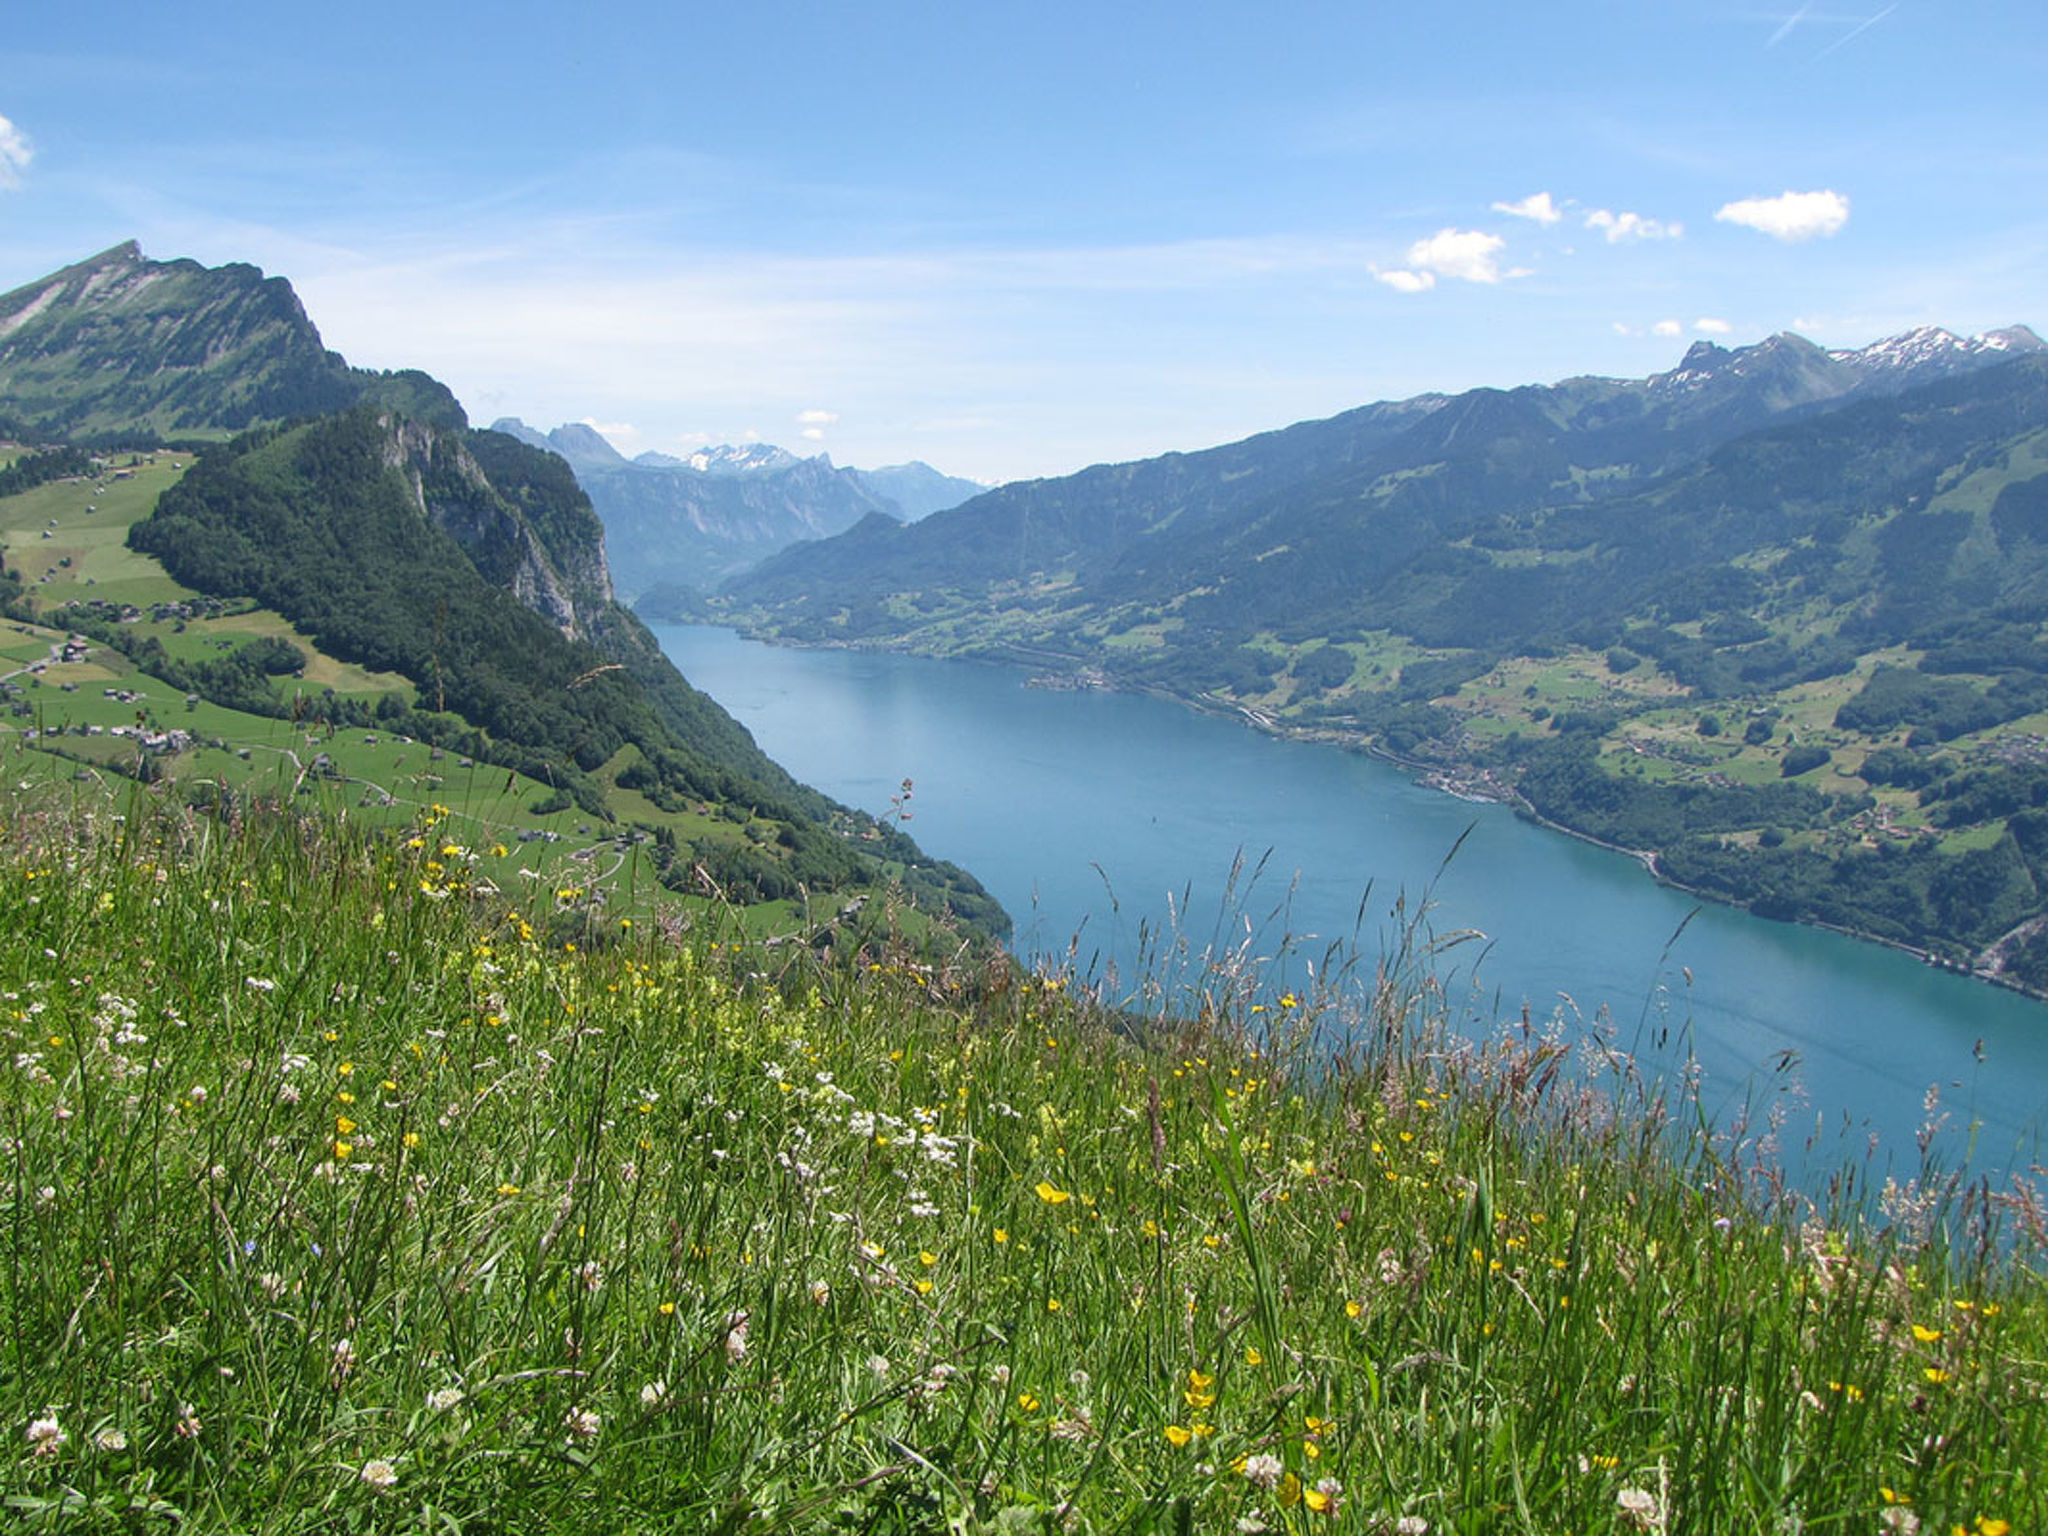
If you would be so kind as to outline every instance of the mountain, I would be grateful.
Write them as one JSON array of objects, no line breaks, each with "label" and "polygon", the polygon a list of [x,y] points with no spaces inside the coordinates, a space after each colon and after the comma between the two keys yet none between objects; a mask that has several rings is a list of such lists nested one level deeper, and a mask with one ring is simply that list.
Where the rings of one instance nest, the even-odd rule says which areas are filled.
[{"label": "mountain", "polygon": [[933,513],[950,509],[990,488],[979,482],[945,474],[919,460],[903,464],[855,471],[872,491],[895,505],[906,521],[916,521]]},{"label": "mountain", "polygon": [[[1789,334],[1733,351],[1702,341],[1673,370],[1638,381],[1593,379],[1382,403],[1216,448],[1002,487],[908,528],[863,527],[855,534],[786,551],[728,583],[726,609],[793,639],[907,637],[977,606],[1011,607],[1034,644],[1088,623],[1151,622],[1142,613],[1245,580],[1248,570],[1285,555],[1285,569],[1352,573],[1360,556],[1324,547],[1328,541],[1371,543],[1370,562],[1382,567],[1516,509],[1603,502],[1686,466],[1723,444],[1773,423],[1892,394],[2048,349],[2031,331],[2015,326],[1993,343],[1956,340],[1834,355]],[[892,595],[916,593],[916,609],[889,608]]]},{"label": "mountain", "polygon": [[711,611],[778,638],[1016,659],[1057,678],[1160,691],[1283,731],[1369,745],[1414,761],[1467,792],[1509,798],[1548,822],[1644,853],[1667,878],[1771,916],[1830,923],[2048,992],[2048,618],[2048,347],[2023,326],[1968,340],[1934,329],[1836,353],[1789,334],[1735,350],[1702,341],[1669,371],[1634,381],[1591,378],[1383,403],[1217,448],[1003,487],[907,528],[873,517],[837,538],[784,551],[724,587]]},{"label": "mountain", "polygon": [[[130,243],[0,299],[0,417],[53,436],[211,439],[194,460],[129,453],[126,466],[65,447],[22,456],[0,493],[40,495],[53,516],[0,524],[0,599],[17,622],[56,624],[98,642],[169,695],[337,731],[366,727],[508,771],[503,792],[463,814],[521,818],[520,781],[548,790],[531,815],[576,807],[593,822],[616,827],[626,814],[652,840],[659,879],[695,896],[709,883],[738,901],[788,901],[893,888],[988,934],[1008,926],[998,907],[965,872],[927,858],[898,830],[833,804],[771,762],[739,724],[674,670],[642,623],[616,600],[601,522],[557,447],[588,461],[626,463],[590,428],[562,428],[543,451],[510,434],[469,430],[450,392],[423,374],[367,374],[325,351],[288,284],[248,267],[146,262]],[[129,770],[177,777],[157,759],[128,757]],[[32,587],[22,557],[31,547],[48,562]],[[389,787],[370,780],[364,805],[395,803]],[[341,682],[310,694],[302,683],[313,673]],[[102,485],[81,495],[73,478],[84,468]],[[164,488],[141,501],[138,475]],[[108,540],[126,522],[128,554]]]},{"label": "mountain", "polygon": [[380,373],[352,368],[325,347],[289,284],[242,263],[209,269],[194,261],[148,262],[132,240],[0,297],[0,424],[17,437],[89,443],[217,437],[266,422],[342,409],[366,400],[399,406],[415,417],[460,423],[461,409],[445,387],[420,372]]},{"label": "mountain", "polygon": [[722,445],[680,457],[648,452],[629,461],[588,424],[568,424],[544,434],[516,418],[501,418],[492,429],[557,453],[569,462],[605,524],[607,540],[619,570],[629,573],[624,597],[637,601],[656,593],[654,611],[662,609],[661,590],[704,591],[782,548],[842,532],[870,515],[915,516],[962,499],[982,488],[916,462],[873,472],[839,468],[824,454],[803,458],[768,444]]}]

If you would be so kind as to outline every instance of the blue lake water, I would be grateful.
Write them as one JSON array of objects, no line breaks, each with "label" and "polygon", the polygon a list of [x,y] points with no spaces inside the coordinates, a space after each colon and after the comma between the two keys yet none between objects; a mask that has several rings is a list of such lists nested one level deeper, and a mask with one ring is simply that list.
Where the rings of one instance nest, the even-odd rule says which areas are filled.
[{"label": "blue lake water", "polygon": [[1473,804],[1416,785],[1395,767],[1335,747],[1280,741],[1162,700],[1119,694],[1031,689],[1015,670],[872,653],[768,647],[710,627],[658,626],[654,632],[684,675],[719,701],[792,773],[844,803],[881,815],[910,778],[910,831],[928,852],[968,867],[1011,912],[1020,954],[1073,955],[1078,968],[1129,992],[1164,935],[1286,959],[1273,985],[1304,986],[1331,942],[1359,941],[1367,968],[1399,926],[1392,907],[1428,892],[1435,934],[1474,928],[1486,937],[1448,950],[1439,970],[1475,1032],[1521,1015],[1607,1021],[1619,1044],[1672,1071],[1688,1046],[1707,1073],[1704,1103],[1718,1117],[1781,1105],[1786,1161],[1828,1168],[1880,1141],[1874,1170],[1914,1173],[1929,1087],[1940,1090],[1938,1156],[1998,1180],[2048,1157],[2048,1005],[1930,969],[1906,955],[1825,932],[1769,922],[1656,885],[1634,860],[1531,825],[1501,806]]}]

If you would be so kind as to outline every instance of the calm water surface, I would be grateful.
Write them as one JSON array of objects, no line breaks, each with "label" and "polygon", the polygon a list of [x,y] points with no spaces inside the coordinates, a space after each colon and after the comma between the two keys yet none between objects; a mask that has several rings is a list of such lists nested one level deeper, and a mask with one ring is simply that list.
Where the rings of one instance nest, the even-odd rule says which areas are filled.
[{"label": "calm water surface", "polygon": [[[1931,969],[1883,948],[1706,904],[1654,884],[1633,860],[1524,823],[1503,807],[1472,804],[1417,786],[1390,765],[1331,747],[1279,741],[1161,700],[1114,694],[1030,689],[1016,670],[896,656],[769,647],[715,628],[656,627],[668,656],[798,777],[845,803],[882,815],[905,777],[914,782],[909,829],[927,851],[969,867],[1013,915],[1019,952],[1067,954],[1093,975],[1132,976],[1143,940],[1165,933],[1226,947],[1251,934],[1257,955],[1296,945],[1284,983],[1298,986],[1330,941],[1357,940],[1370,958],[1394,930],[1393,901],[1430,891],[1435,933],[1474,928],[1486,936],[1446,955],[1451,995],[1472,998],[1472,1030],[1521,1015],[1606,1018],[1621,1043],[1654,1058],[1659,1034],[1687,1039],[1707,1073],[1707,1105],[1719,1115],[1785,1105],[1784,1153],[1795,1164],[1817,1128],[1825,1168],[1881,1139],[1875,1167],[1912,1173],[1928,1089],[1940,1088],[1941,1157],[1997,1178],[2048,1157],[2038,1145],[2048,1114],[2048,1006]],[[1235,900],[1222,901],[1241,862]]]}]

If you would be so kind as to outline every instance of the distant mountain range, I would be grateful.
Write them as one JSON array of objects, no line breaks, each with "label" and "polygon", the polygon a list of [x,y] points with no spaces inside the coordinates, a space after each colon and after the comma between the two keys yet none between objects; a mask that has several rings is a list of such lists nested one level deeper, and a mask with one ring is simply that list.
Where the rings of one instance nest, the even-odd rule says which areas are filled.
[{"label": "distant mountain range", "polygon": [[603,520],[613,563],[628,576],[621,595],[630,602],[666,590],[704,591],[796,542],[829,537],[874,514],[907,521],[956,505],[987,488],[976,482],[948,476],[920,462],[868,471],[836,467],[825,453],[803,458],[770,444],[709,447],[684,457],[649,452],[629,460],[594,428],[577,422],[543,433],[510,416],[494,422],[491,428],[566,458]]},{"label": "distant mountain range", "polygon": [[1216,448],[1007,485],[909,527],[872,516],[838,537],[788,549],[726,584],[708,614],[781,639],[1015,659],[1053,680],[1157,690],[1279,730],[1375,745],[1572,830],[1651,855],[1665,876],[1772,916],[1821,921],[1914,946],[2005,979],[2048,990],[2048,345],[2017,325],[1971,339],[1928,328],[1848,351],[1785,334],[1733,350],[1702,341],[1672,369],[1637,381],[1594,378],[1384,402]]}]

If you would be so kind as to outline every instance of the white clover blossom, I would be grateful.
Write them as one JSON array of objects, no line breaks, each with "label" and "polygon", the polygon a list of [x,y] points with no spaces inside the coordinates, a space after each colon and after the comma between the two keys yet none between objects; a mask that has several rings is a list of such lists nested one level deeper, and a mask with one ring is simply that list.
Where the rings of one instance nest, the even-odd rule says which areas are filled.
[{"label": "white clover blossom", "polygon": [[361,1481],[378,1493],[388,1492],[398,1482],[398,1473],[393,1463],[386,1459],[378,1458],[366,1462],[361,1469],[359,1475]]},{"label": "white clover blossom", "polygon": [[31,1420],[25,1432],[25,1437],[33,1455],[40,1457],[54,1456],[59,1451],[68,1438],[55,1413]]},{"label": "white clover blossom", "polygon": [[452,1387],[438,1388],[427,1395],[426,1402],[429,1409],[438,1413],[447,1412],[465,1400],[465,1394],[460,1388]]},{"label": "white clover blossom", "polygon": [[564,1417],[563,1426],[571,1443],[587,1443],[595,1439],[601,1431],[602,1423],[601,1417],[595,1411],[588,1409],[572,1409]]},{"label": "white clover blossom", "polygon": [[1268,1453],[1258,1453],[1247,1458],[1243,1466],[1243,1476],[1258,1488],[1269,1491],[1277,1486],[1284,1471],[1284,1465],[1278,1457]]}]

